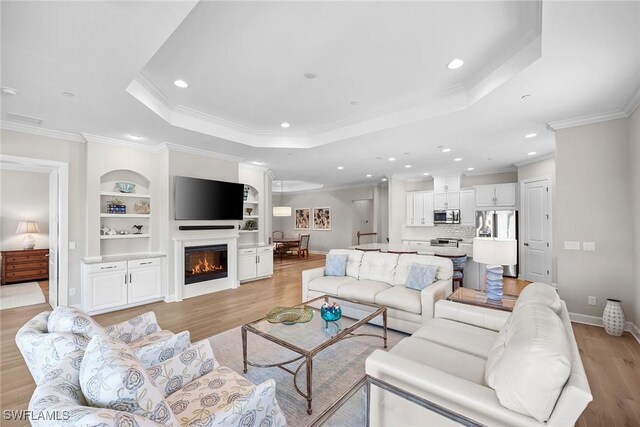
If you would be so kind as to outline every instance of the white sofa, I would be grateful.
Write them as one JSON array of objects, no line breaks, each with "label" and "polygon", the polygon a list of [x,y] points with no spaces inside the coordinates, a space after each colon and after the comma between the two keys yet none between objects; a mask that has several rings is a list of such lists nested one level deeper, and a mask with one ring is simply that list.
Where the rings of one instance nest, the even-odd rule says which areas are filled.
[{"label": "white sofa", "polygon": [[461,416],[483,425],[500,426],[527,426],[531,425],[568,426],[574,425],[592,397],[570,322],[566,305],[548,285],[534,282],[522,292],[512,313],[444,301],[435,304],[435,316],[410,337],[403,340],[388,352],[377,350],[366,360],[366,373],[370,377],[403,392],[411,394],[446,409],[448,417],[419,406],[381,387],[372,386],[370,412],[372,426],[396,425],[411,426],[426,425],[457,425],[449,417]]},{"label": "white sofa", "polygon": [[[302,276],[302,298],[306,301],[325,294],[377,304],[387,307],[388,327],[411,334],[419,329],[427,320],[432,318],[434,304],[439,300],[443,299],[452,292],[453,265],[450,259],[424,255],[395,254],[341,249],[333,249],[328,254],[347,255],[346,275],[341,277],[326,276],[324,267],[303,271]],[[421,291],[404,287],[411,265],[415,263],[432,265],[437,267],[436,281]],[[355,306],[346,303],[342,305],[344,315],[362,315]],[[382,320],[376,317],[371,323],[381,324]]]}]

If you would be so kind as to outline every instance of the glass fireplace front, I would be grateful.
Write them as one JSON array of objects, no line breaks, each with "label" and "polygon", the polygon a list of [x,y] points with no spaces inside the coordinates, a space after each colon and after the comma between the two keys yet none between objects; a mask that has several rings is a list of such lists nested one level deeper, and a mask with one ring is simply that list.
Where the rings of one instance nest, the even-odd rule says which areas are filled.
[{"label": "glass fireplace front", "polygon": [[214,245],[187,247],[185,249],[185,279],[184,281],[185,285],[228,277],[228,267],[227,263],[228,249],[225,243],[220,245]]}]

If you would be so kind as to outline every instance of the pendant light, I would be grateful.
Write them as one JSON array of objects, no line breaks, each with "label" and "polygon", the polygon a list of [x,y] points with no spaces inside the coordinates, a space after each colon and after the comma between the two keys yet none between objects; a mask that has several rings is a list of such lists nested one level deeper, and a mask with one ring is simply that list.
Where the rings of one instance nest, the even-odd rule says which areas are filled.
[{"label": "pendant light", "polygon": [[[273,209],[273,216],[276,217],[287,217],[292,215],[292,210],[290,206],[274,206]],[[283,182],[284,181],[280,180],[280,189],[281,199],[282,201],[283,189],[284,189]]]}]

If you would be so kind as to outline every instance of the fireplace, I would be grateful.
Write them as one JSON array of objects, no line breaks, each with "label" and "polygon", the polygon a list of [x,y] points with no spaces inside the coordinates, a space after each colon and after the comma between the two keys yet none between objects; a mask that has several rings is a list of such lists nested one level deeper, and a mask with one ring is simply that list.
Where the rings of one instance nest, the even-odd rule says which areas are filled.
[{"label": "fireplace", "polygon": [[194,246],[184,247],[184,255],[185,259],[184,266],[184,283],[185,285],[228,277],[228,248],[226,244],[218,245]]}]

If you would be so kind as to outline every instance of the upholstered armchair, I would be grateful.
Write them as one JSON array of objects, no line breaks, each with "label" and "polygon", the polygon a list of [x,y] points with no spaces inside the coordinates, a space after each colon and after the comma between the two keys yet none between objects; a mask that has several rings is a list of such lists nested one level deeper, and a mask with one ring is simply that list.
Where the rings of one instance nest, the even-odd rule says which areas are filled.
[{"label": "upholstered armchair", "polygon": [[98,334],[108,335],[121,342],[129,345],[146,366],[149,367],[171,357],[187,348],[190,344],[190,335],[188,331],[175,334],[170,331],[160,329],[154,313],[148,312],[124,322],[104,328],[84,312],[76,308],[61,306],[52,311],[40,313],[24,325],[16,334],[16,343],[36,383],[40,384],[55,365],[57,365],[66,354],[85,349],[92,337]]},{"label": "upholstered armchair", "polygon": [[[258,426],[281,427],[287,424],[275,398],[275,381],[269,380],[256,386],[229,368],[219,366],[209,342],[203,341],[193,344],[185,351],[146,370],[127,345],[108,336],[98,335],[92,339],[85,352],[79,351],[67,354],[36,389],[29,404],[33,417],[31,421],[32,426],[84,425],[119,426]],[[52,414],[60,414],[65,420],[53,421],[45,416]]]}]

